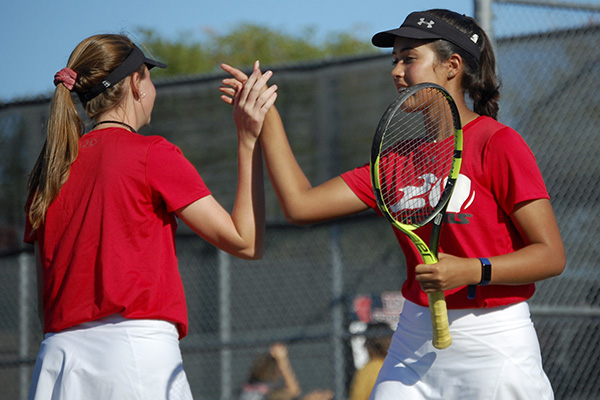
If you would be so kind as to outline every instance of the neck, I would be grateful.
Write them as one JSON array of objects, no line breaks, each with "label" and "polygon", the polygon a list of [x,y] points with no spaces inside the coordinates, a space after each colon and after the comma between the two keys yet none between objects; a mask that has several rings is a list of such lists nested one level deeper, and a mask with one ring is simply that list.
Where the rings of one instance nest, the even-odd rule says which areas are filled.
[{"label": "neck", "polygon": [[99,125],[104,124],[113,124],[120,125],[130,130],[131,132],[136,133],[138,132],[134,129],[134,128],[127,124],[123,122],[115,120],[101,120],[103,121],[96,122],[93,126],[93,128],[95,128]]}]

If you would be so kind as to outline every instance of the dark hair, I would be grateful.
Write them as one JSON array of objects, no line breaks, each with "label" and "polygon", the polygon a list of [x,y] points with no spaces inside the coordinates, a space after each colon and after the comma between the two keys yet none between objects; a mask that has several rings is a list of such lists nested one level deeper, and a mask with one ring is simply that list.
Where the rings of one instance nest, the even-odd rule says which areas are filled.
[{"label": "dark hair", "polygon": [[276,381],[280,375],[279,367],[275,358],[271,354],[267,353],[263,353],[258,356],[254,361],[251,367],[250,372],[249,381],[250,383],[261,382],[269,382]]},{"label": "dark hair", "polygon": [[381,322],[375,322],[373,323],[369,323],[366,329],[365,334],[366,338],[365,342],[365,346],[368,350],[371,353],[382,358],[386,356],[391,343],[391,339],[393,335],[393,331],[387,323]]},{"label": "dark hair", "polygon": [[431,43],[440,60],[446,60],[456,53],[462,57],[464,66],[463,73],[462,86],[473,101],[473,109],[476,113],[497,119],[499,109],[500,85],[496,72],[496,64],[494,52],[488,36],[473,18],[443,9],[432,9],[425,12],[434,16],[446,22],[464,33],[469,37],[477,35],[477,43],[481,51],[481,60],[475,60],[473,56],[454,44],[441,39]]}]

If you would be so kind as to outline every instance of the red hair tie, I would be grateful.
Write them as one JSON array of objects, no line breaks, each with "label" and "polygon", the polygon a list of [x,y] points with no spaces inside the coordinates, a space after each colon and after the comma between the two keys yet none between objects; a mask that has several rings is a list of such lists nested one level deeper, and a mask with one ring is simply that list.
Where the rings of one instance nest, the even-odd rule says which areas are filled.
[{"label": "red hair tie", "polygon": [[61,83],[70,91],[72,91],[77,79],[77,73],[69,68],[64,68],[55,74],[54,79],[54,85],[57,86]]}]

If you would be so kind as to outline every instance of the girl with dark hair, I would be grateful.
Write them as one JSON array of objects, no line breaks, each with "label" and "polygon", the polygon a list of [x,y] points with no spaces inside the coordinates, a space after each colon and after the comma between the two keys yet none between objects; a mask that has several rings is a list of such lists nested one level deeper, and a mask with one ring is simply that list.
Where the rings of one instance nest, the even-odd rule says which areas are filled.
[{"label": "girl with dark hair", "polygon": [[394,331],[384,322],[372,322],[368,324],[364,333],[365,337],[364,346],[368,354],[368,359],[365,365],[358,369],[353,376],[350,386],[348,400],[368,400],[371,392],[374,386],[379,372],[387,355],[388,351]]},{"label": "girl with dark hair", "polygon": [[[424,265],[418,252],[404,234],[394,231],[407,260],[407,278],[401,289],[406,300],[388,353],[371,396],[371,400],[424,399],[553,399],[552,388],[543,370],[538,340],[531,320],[527,301],[535,292],[535,282],[561,274],[565,265],[564,247],[545,185],[533,154],[517,132],[497,121],[499,90],[493,49],[486,34],[473,19],[450,11],[438,9],[411,13],[399,28],[378,33],[371,39],[375,46],[393,48],[393,84],[399,89],[423,82],[432,82],[444,87],[452,96],[457,104],[463,126],[464,144],[462,167],[447,213],[447,220],[441,234],[439,263]],[[313,223],[372,209],[378,212],[370,177],[369,164],[347,172],[313,188],[294,158],[278,112],[273,107],[266,116],[261,136],[268,171],[283,211],[289,221],[298,224]],[[433,346],[427,292],[445,291],[453,343],[448,349],[438,350]],[[222,100],[232,104],[231,96],[242,87],[247,78],[242,72],[224,64],[223,69],[234,76],[223,81]],[[428,243],[428,228],[424,227],[415,231]],[[467,96],[472,100],[472,109],[467,102]]]},{"label": "girl with dark hair", "polygon": [[253,361],[248,379],[242,387],[239,400],[268,400],[275,391],[280,392],[282,398],[287,398],[294,399],[298,398],[301,393],[301,389],[289,358],[287,346],[282,343],[274,343],[270,347],[268,352],[259,354]]},{"label": "girl with dark hair", "polygon": [[[160,136],[142,136],[136,131],[150,122],[156,94],[148,69],[167,65],[147,58],[127,37],[120,35],[96,35],[83,40],[71,54],[67,66],[56,74],[54,95],[49,116],[46,141],[29,179],[25,241],[34,244],[38,273],[40,316],[45,334],[34,368],[29,399],[193,399],[183,370],[179,342],[188,332],[186,303],[175,251],[174,236],[178,217],[208,242],[238,257],[254,259],[262,257],[264,228],[264,206],[262,158],[258,137],[266,112],[276,100],[276,86],[263,90],[272,73],[255,72],[248,80],[248,86],[235,95],[234,116],[238,134],[238,176],[236,200],[231,216],[214,198],[196,170],[177,147]],[[84,134],[84,124],[71,95],[77,95],[94,124],[92,130]]]}]

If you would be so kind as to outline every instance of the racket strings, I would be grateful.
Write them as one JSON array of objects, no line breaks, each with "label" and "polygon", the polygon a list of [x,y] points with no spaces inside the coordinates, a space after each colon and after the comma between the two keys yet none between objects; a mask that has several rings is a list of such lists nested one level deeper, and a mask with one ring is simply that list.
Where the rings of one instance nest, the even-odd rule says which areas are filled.
[{"label": "racket strings", "polygon": [[398,222],[411,225],[421,225],[435,212],[451,170],[454,150],[454,120],[451,109],[444,95],[436,90],[427,88],[417,92],[402,103],[391,117],[382,139],[379,166],[383,201]]}]

